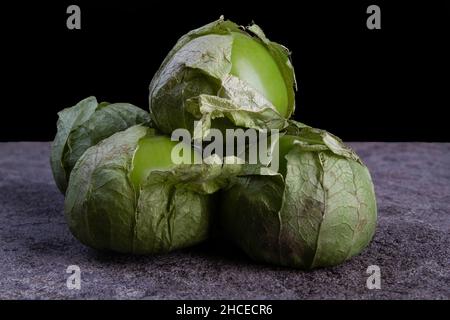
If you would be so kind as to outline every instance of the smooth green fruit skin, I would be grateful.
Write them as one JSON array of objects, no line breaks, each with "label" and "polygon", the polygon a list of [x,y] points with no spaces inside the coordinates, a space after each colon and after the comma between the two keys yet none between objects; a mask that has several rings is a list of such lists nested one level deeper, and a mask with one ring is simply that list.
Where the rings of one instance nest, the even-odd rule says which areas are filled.
[{"label": "smooth green fruit skin", "polygon": [[260,43],[251,37],[242,33],[236,32],[232,32],[233,39],[232,56],[231,55],[232,65],[231,74],[246,82],[263,95],[274,105],[279,113],[284,117],[288,117],[288,92],[285,81],[279,68],[275,61],[267,49]]},{"label": "smooth green fruit skin", "polygon": [[[169,137],[163,136],[152,136],[148,137],[145,137],[139,140],[138,145],[133,157],[131,175],[130,175],[133,185],[138,188],[140,184],[144,182],[145,178],[154,170],[167,170],[175,166],[175,163],[173,162],[171,157],[172,149],[180,142],[176,141],[172,141]],[[185,165],[197,160],[200,155],[192,149],[191,151],[191,155],[187,154],[182,154],[183,159],[182,161]]]}]

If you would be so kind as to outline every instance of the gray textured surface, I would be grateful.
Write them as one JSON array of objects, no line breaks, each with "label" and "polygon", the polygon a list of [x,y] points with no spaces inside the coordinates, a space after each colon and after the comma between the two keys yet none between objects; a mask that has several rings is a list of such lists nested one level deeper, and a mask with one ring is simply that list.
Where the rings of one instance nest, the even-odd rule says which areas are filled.
[{"label": "gray textured surface", "polygon": [[[0,298],[52,299],[58,298],[207,299],[215,298],[288,299],[346,298],[350,299],[421,298],[431,299],[450,298],[450,144],[402,143],[355,143],[351,144],[370,168],[376,187],[379,211],[379,223],[373,243],[360,255],[338,267],[307,272],[255,264],[247,259],[238,251],[227,246],[207,244],[170,254],[151,257],[137,257],[100,253],[85,247],[72,237],[64,222],[63,211],[63,198],[54,184],[49,166],[49,143],[0,143]],[[82,273],[82,290],[68,290],[66,286],[66,267],[73,264],[80,266]],[[367,277],[366,268],[373,263],[381,267],[382,290],[368,290],[365,285]]]}]

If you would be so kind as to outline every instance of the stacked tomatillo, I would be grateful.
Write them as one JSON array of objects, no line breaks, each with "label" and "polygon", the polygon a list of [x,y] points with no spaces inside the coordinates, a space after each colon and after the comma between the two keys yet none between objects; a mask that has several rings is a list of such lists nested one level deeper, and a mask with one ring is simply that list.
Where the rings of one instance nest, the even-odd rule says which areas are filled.
[{"label": "stacked tomatillo", "polygon": [[[220,234],[236,244],[253,259],[269,263],[306,269],[337,264],[362,251],[374,234],[377,213],[374,190],[369,172],[357,155],[337,137],[323,130],[313,128],[290,119],[294,111],[296,83],[289,51],[284,47],[268,39],[256,24],[244,28],[222,18],[182,36],[165,59],[150,84],[149,113],[128,103],[98,103],[93,96],[59,113],[58,130],[52,147],[51,164],[56,183],[65,196],[65,213],[71,232],[83,243],[94,248],[128,253],[151,254],[187,247],[208,239],[213,219],[218,222]],[[238,162],[235,155],[205,155],[194,141],[208,136],[212,129],[278,130],[280,134],[270,137],[271,144],[278,147],[270,149],[269,162],[253,164]],[[193,140],[181,142],[171,140],[172,133],[178,129],[187,129]],[[276,159],[279,169],[275,170],[269,165]]]},{"label": "stacked tomatillo", "polygon": [[170,52],[155,75],[150,85],[150,115],[158,129],[168,134],[179,127],[193,131],[194,121],[201,121],[202,127],[201,133],[204,137],[210,127],[224,128],[239,127],[259,129],[282,129],[286,127],[288,119],[295,109],[295,77],[288,50],[284,47],[267,39],[261,29],[256,24],[244,29],[232,22],[221,19],[190,32],[182,37]]}]

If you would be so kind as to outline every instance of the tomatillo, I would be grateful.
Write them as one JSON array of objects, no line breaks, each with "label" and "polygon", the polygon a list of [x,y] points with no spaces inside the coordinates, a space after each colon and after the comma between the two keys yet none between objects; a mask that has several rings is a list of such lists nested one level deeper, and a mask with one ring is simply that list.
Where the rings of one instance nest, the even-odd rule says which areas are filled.
[{"label": "tomatillo", "polygon": [[[167,134],[178,128],[184,128],[193,132],[194,128],[200,128],[201,132],[194,133],[194,139],[200,134],[205,138],[210,128],[233,127],[264,129],[282,129],[288,126],[287,119],[293,114],[295,107],[295,94],[296,84],[293,66],[290,60],[290,52],[284,47],[267,39],[262,30],[255,24],[243,29],[233,22],[220,19],[188,33],[179,39],[175,46],[169,53],[152,79],[149,89],[150,116],[158,129]],[[195,126],[195,121],[202,121],[202,126]]]},{"label": "tomatillo", "polygon": [[[234,172],[224,170],[221,164],[185,164],[175,165],[171,158],[171,154],[176,142],[171,141],[169,137],[163,137],[157,134],[155,130],[144,126],[132,126],[105,139],[85,151],[76,164],[72,171],[67,190],[65,202],[65,214],[70,229],[76,238],[90,247],[127,253],[150,254],[165,252],[190,246],[207,239],[210,233],[211,216],[213,211],[213,199],[209,196],[225,186]],[[194,159],[196,153],[191,153]]]},{"label": "tomatillo", "polygon": [[337,137],[323,130],[293,123],[294,128],[287,135],[280,138],[281,174],[254,175],[256,174],[240,175],[232,186],[222,191],[219,219],[224,234],[252,258],[257,261],[278,265],[307,269],[337,265],[360,253],[370,242],[375,232],[377,216],[376,200],[373,183],[369,171],[358,156]]}]

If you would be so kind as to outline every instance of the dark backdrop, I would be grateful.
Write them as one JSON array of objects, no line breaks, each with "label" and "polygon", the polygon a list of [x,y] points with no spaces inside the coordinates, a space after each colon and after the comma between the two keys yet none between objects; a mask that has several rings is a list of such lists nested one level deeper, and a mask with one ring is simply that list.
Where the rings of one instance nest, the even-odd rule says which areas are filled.
[{"label": "dark backdrop", "polygon": [[[0,140],[53,140],[58,111],[90,95],[111,102],[130,102],[146,109],[148,85],[158,66],[179,37],[188,31],[216,19],[222,14],[240,24],[248,24],[253,20],[261,26],[270,39],[290,47],[299,85],[295,119],[311,125],[326,129],[348,140],[419,141],[450,141],[448,118],[445,111],[450,105],[449,31],[450,21],[449,6],[446,2],[376,1],[351,2],[347,1],[272,1],[265,4],[260,1],[185,1],[181,4],[174,1],[113,2],[72,1],[18,3],[1,6],[2,95]],[[367,30],[366,25],[366,7],[371,4],[378,4],[381,8],[382,30]],[[81,9],[82,30],[68,30],[66,26],[66,7],[71,4],[79,4]]]}]

